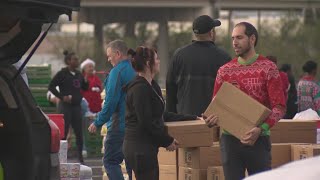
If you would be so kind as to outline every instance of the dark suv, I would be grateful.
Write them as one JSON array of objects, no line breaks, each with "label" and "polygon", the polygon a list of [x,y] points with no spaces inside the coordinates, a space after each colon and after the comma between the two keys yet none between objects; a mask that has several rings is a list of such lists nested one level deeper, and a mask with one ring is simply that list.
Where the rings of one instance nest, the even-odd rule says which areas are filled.
[{"label": "dark suv", "polygon": [[[60,179],[58,154],[60,143],[59,129],[42,111],[36,103],[28,87],[25,83],[20,75],[20,69],[16,69],[12,64],[18,62],[21,58],[34,43],[38,39],[28,57],[24,62],[21,69],[25,66],[30,58],[46,35],[52,24],[56,22],[61,14],[66,14],[70,17],[73,10],[78,10],[80,5],[80,0],[1,0],[0,5],[0,148],[0,162],[3,168],[5,180],[47,180]],[[42,25],[46,23],[51,24],[47,30],[41,35]]]}]

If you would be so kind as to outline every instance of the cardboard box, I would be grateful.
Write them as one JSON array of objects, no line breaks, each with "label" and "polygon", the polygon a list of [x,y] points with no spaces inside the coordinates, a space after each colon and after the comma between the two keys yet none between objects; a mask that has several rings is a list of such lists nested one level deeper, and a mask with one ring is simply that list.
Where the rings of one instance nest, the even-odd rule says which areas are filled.
[{"label": "cardboard box", "polygon": [[213,142],[219,142],[220,138],[220,127],[216,126],[214,126],[213,128],[212,126],[213,134]]},{"label": "cardboard box", "polygon": [[288,163],[291,161],[291,144],[287,143],[274,143],[276,144],[272,144],[271,154],[272,156],[272,163],[271,167],[274,168],[275,168]]},{"label": "cardboard box", "polygon": [[159,165],[159,180],[177,180],[177,178],[178,174],[176,165]]},{"label": "cardboard box", "polygon": [[210,147],[187,148],[180,148],[179,151],[179,166],[191,168],[196,169],[205,169],[209,167],[210,166],[221,166],[220,146],[216,143],[216,144]]},{"label": "cardboard box", "polygon": [[62,163],[67,163],[67,156],[68,148],[68,144],[66,140],[60,140],[60,144],[59,155],[59,162]]},{"label": "cardboard box", "polygon": [[229,83],[225,82],[222,86],[213,100],[209,105],[207,109],[204,114],[207,116],[214,114],[219,117],[218,125],[236,137],[240,139],[247,132],[253,128],[260,124],[270,115],[271,111],[266,107],[236,87]]},{"label": "cardboard box", "polygon": [[174,152],[168,151],[164,148],[159,148],[158,159],[159,164],[164,165],[177,165],[178,159],[178,151],[172,151]]},{"label": "cardboard box", "polygon": [[192,121],[169,122],[165,124],[168,126],[168,131],[170,135],[179,141],[179,147],[183,148],[184,147],[207,147],[212,145],[213,139],[213,130],[209,128],[208,128],[204,121],[200,120],[194,120]]},{"label": "cardboard box", "polygon": [[309,144],[307,145],[292,145],[291,148],[291,159],[295,161],[295,160],[299,160],[308,158],[320,155],[320,145],[313,144]]},{"label": "cardboard box", "polygon": [[271,129],[271,142],[274,143],[308,143],[313,144],[317,143],[317,123],[316,121],[296,120],[281,120],[272,128]]},{"label": "cardboard box", "polygon": [[222,166],[219,166],[215,167],[208,167],[207,174],[207,180],[225,180],[223,169],[223,167]]},{"label": "cardboard box", "polygon": [[207,178],[207,169],[195,169],[183,167],[179,167],[179,173],[178,180],[206,180]]},{"label": "cardboard box", "polygon": [[60,177],[63,178],[79,178],[80,176],[80,163],[61,163],[60,166]]},{"label": "cardboard box", "polygon": [[68,169],[68,165],[66,163],[62,163],[61,165],[60,163],[60,177],[63,178],[68,178],[69,170]]},{"label": "cardboard box", "polygon": [[318,127],[317,132],[317,144],[320,144],[320,129]]}]

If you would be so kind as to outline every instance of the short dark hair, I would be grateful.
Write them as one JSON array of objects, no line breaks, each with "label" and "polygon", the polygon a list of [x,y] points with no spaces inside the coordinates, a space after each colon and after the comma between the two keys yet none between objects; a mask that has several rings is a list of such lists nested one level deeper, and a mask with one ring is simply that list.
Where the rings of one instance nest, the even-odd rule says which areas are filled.
[{"label": "short dark hair", "polygon": [[151,71],[153,71],[153,66],[155,63],[155,56],[156,50],[146,47],[140,46],[138,47],[137,47],[135,52],[132,52],[131,50],[130,54],[133,55],[132,58],[132,65],[134,69],[138,72],[141,72],[145,71],[145,67],[147,64],[148,61],[151,68]]},{"label": "short dark hair", "polygon": [[68,50],[64,50],[63,55],[64,53],[65,58],[64,56],[64,60],[65,64],[69,65],[67,64],[69,64],[68,61],[71,60],[72,56],[76,54],[73,52],[69,52]]},{"label": "short dark hair", "polygon": [[291,71],[291,65],[289,64],[282,64],[281,69],[280,67],[280,71],[284,72],[288,73],[287,72]]},{"label": "short dark hair", "polygon": [[253,34],[256,38],[256,40],[254,46],[256,46],[258,42],[258,33],[256,28],[251,24],[247,22],[241,22],[237,24],[236,25],[235,27],[242,25],[245,27],[245,34],[249,37],[251,37]]},{"label": "short dark hair", "polygon": [[309,61],[308,61],[304,64],[302,68],[304,72],[309,73],[310,73],[315,70],[317,69],[317,63],[311,60]]},{"label": "short dark hair", "polygon": [[127,52],[127,55],[130,55],[132,57],[137,53],[131,48],[129,48]]}]

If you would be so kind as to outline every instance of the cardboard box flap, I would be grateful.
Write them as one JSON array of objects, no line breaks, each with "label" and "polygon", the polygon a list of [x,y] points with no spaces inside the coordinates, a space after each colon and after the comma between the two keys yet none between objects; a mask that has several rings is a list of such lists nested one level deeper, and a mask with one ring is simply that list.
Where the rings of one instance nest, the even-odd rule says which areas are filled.
[{"label": "cardboard box flap", "polygon": [[205,125],[205,122],[202,120],[192,120],[188,121],[184,121],[168,122],[164,123],[168,126],[174,127],[177,126],[181,126],[183,123],[183,126],[188,126],[201,125]]},{"label": "cardboard box flap", "polygon": [[284,122],[290,122],[299,123],[312,122],[316,122],[320,120],[304,120],[290,119],[282,119],[279,121]]},{"label": "cardboard box flap", "polygon": [[[219,112],[216,111],[220,109],[233,114],[238,117],[245,121],[248,121],[257,125],[257,118],[262,120],[263,122],[270,114],[272,111],[245,93],[228,82],[224,82],[214,99],[209,105],[204,114],[204,115],[208,116],[212,114],[217,114],[219,117]],[[246,115],[250,112],[250,116]]]}]

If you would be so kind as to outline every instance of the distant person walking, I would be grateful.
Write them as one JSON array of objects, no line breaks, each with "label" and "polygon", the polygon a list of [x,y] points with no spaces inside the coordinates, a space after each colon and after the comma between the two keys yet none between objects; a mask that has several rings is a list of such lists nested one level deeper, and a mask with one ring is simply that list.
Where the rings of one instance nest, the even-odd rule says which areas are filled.
[{"label": "distant person walking", "polygon": [[[65,127],[65,131],[64,138],[67,138],[68,133],[70,125],[73,129],[76,137],[76,143],[78,151],[78,156],[80,163],[84,163],[82,154],[83,146],[82,120],[81,107],[81,102],[83,97],[80,91],[88,89],[88,82],[77,69],[79,65],[79,61],[75,53],[66,51],[64,52],[65,58],[65,62],[67,65],[67,67],[63,68],[56,74],[52,80],[49,85],[49,89],[56,97],[60,99],[59,103],[59,112],[64,113]],[[59,87],[59,91],[57,90],[57,86]]]},{"label": "distant person walking", "polygon": [[[97,118],[95,120],[90,126],[87,130],[92,133],[96,132],[97,128],[101,126],[106,123],[108,131],[104,145],[105,150],[103,160],[104,166],[106,170],[109,180],[123,180],[124,178],[122,173],[120,164],[123,162],[124,158],[122,148],[125,132],[125,101],[126,93],[123,88],[131,81],[133,80],[136,74],[127,55],[128,48],[125,42],[121,40],[116,40],[109,43],[106,48],[106,53],[108,60],[113,66],[104,84],[105,84],[106,95],[102,110],[97,114]],[[131,167],[126,166],[128,175],[130,180],[132,179]]]}]

